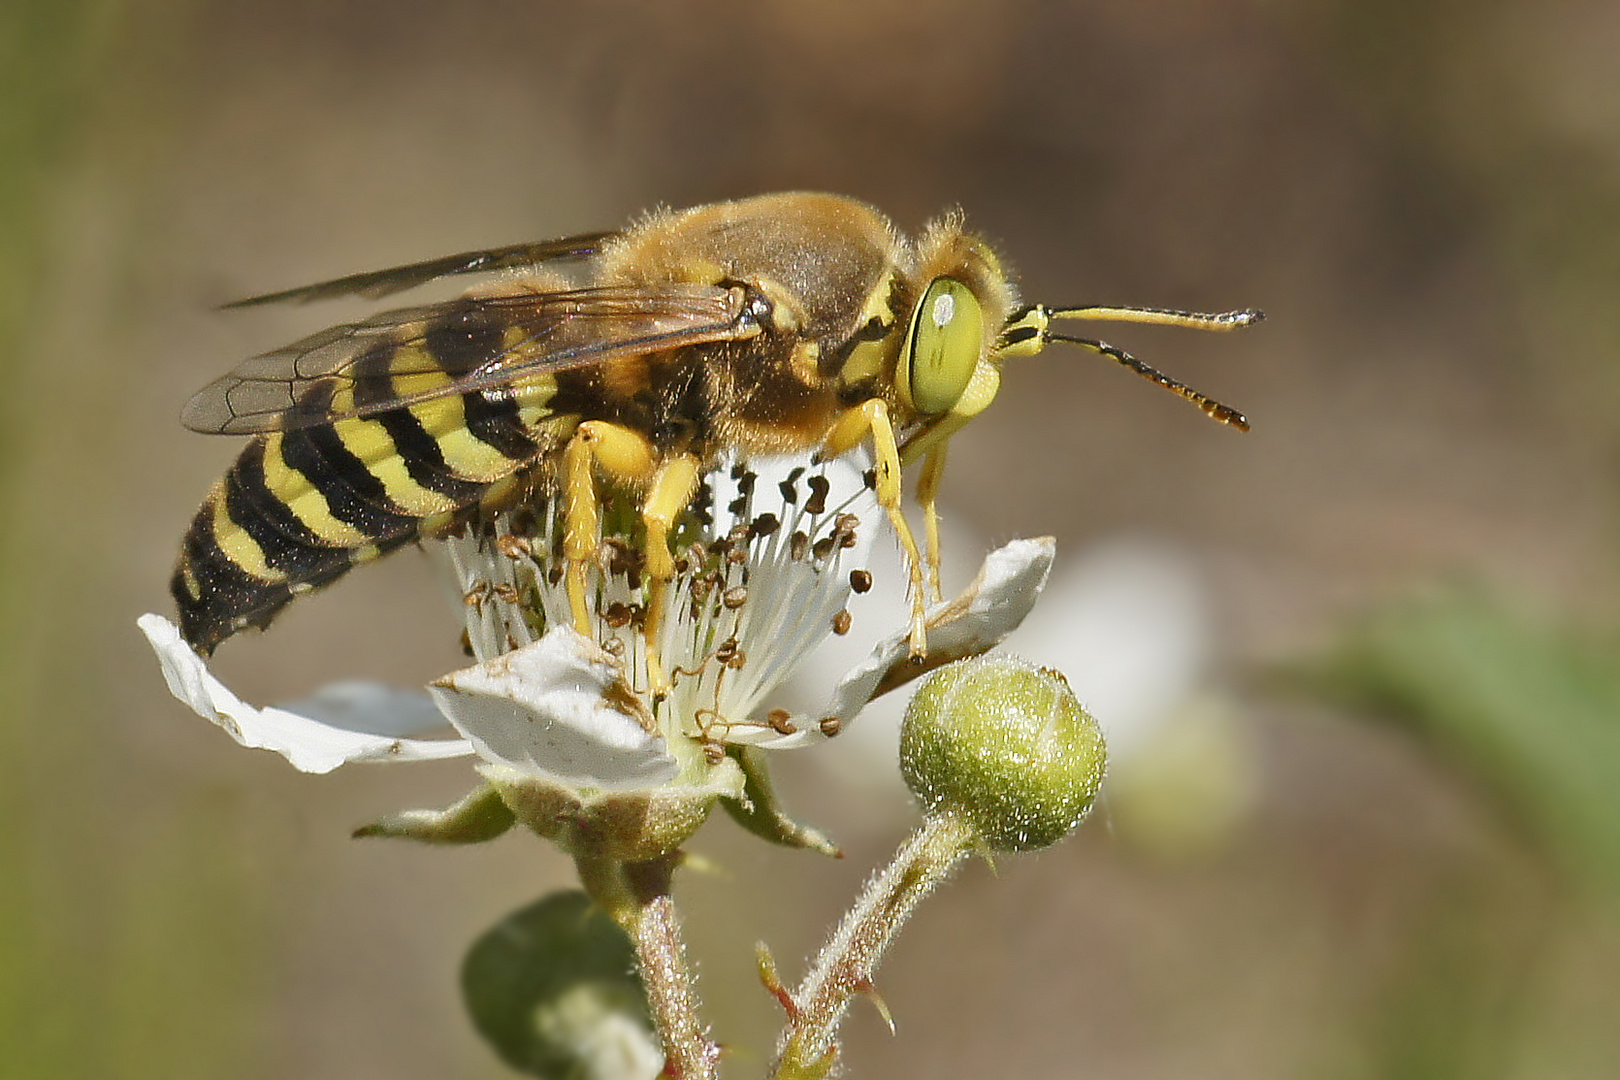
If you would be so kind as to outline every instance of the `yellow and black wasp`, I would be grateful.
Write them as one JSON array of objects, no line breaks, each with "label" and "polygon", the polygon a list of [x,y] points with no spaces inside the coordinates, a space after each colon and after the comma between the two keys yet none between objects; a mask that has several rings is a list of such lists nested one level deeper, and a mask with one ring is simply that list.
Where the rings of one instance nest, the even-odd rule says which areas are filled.
[{"label": "yellow and black wasp", "polygon": [[[643,525],[649,671],[661,682],[656,653],[663,586],[675,572],[669,537],[704,476],[722,454],[816,453],[828,458],[870,445],[873,487],[903,546],[913,600],[912,650],[923,652],[928,569],[937,592],[938,536],[935,502],[949,437],[994,400],[1003,360],[1062,340],[1104,354],[1183,396],[1223,423],[1247,430],[1244,417],[1100,341],[1054,333],[1054,319],[1109,320],[1228,330],[1259,321],[1258,310],[1205,314],[1136,308],[1023,306],[993,251],[950,213],[908,238],[870,205],[830,194],[782,193],[653,214],[622,230],[468,253],[251,298],[233,306],[356,295],[375,299],[449,275],[502,271],[498,284],[450,301],[386,312],[254,357],[192,398],[182,418],[195,431],[254,436],[202,506],[184,540],[172,587],[186,640],[205,654],[243,627],[265,625],[293,598],[404,544],[455,529],[518,498],[554,499],[563,525],[560,551],[574,623],[588,633],[587,587],[600,544],[601,484],[631,493]],[[901,470],[918,459],[925,541],[919,546],[901,511]]]}]

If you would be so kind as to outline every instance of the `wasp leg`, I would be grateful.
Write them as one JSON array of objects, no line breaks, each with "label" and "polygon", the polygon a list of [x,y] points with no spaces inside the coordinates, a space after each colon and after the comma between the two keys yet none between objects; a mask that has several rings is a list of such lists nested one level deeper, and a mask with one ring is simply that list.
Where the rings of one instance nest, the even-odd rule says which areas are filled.
[{"label": "wasp leg", "polygon": [[600,508],[593,475],[591,437],[582,424],[564,450],[564,483],[562,497],[564,516],[563,556],[566,562],[566,587],[575,631],[591,638],[590,611],[587,602],[588,568],[597,553],[600,542]]},{"label": "wasp leg", "polygon": [[676,572],[668,540],[669,532],[675,520],[691,501],[700,479],[701,464],[694,455],[682,453],[671,457],[659,464],[652,478],[642,509],[642,517],[646,528],[645,567],[649,580],[644,637],[650,689],[653,696],[666,696],[671,686],[662,666],[660,645],[665,588]]},{"label": "wasp leg", "polygon": [[927,551],[927,567],[932,594],[935,601],[943,601],[941,578],[941,554],[937,497],[945,466],[947,444],[942,443],[929,451],[925,459],[917,488],[917,499],[924,513]]},{"label": "wasp leg", "polygon": [[915,659],[926,654],[926,595],[922,553],[901,509],[902,495],[899,451],[886,403],[874,398],[844,413],[824,440],[821,455],[827,458],[840,456],[870,436],[874,450],[877,500],[887,514],[903,548],[909,574],[909,594],[912,600],[912,619],[908,645],[910,654]]},{"label": "wasp leg", "polygon": [[601,540],[601,506],[595,482],[596,466],[613,479],[629,482],[643,482],[657,471],[657,458],[653,447],[639,432],[602,421],[581,422],[564,450],[564,533],[563,552],[566,563],[566,584],[575,630],[589,638],[592,634],[588,596],[590,564],[596,559]]}]

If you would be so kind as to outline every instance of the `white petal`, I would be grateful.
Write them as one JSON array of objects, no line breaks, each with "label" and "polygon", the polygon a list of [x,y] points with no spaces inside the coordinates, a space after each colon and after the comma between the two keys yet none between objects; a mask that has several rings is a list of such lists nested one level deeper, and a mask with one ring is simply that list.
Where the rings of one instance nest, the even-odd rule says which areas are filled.
[{"label": "white petal", "polygon": [[256,708],[241,701],[209,672],[204,661],[195,653],[168,619],[149,613],[137,621],[157,655],[171,693],[205,719],[217,724],[242,746],[277,751],[302,772],[326,773],[348,762],[438,759],[472,754],[473,746],[464,740],[413,740],[341,729],[283,709]]},{"label": "white petal", "polygon": [[325,685],[309,696],[295,701],[281,703],[280,708],[336,728],[392,737],[408,737],[448,729],[448,720],[424,691],[406,689],[368,680],[346,680]]},{"label": "white petal", "polygon": [[986,652],[1017,628],[1033,607],[1049,575],[1055,551],[1055,541],[1049,537],[1013,541],[987,556],[974,582],[955,599],[933,606],[928,613],[928,653],[924,664],[913,664],[909,658],[909,628],[902,629],[879,642],[868,657],[840,681],[818,717],[793,720],[800,730],[796,734],[759,741],[758,746],[775,749],[803,746],[823,739],[822,726],[829,719],[845,725],[873,698],[945,663]]},{"label": "white petal", "polygon": [[[745,718],[833,634],[834,616],[848,607],[852,591],[848,572],[869,567],[876,538],[887,525],[863,476],[864,454],[856,453],[824,463],[814,474],[827,480],[824,514],[806,516],[801,503],[783,502],[774,508],[782,523],[775,535],[754,545],[749,568],[748,600],[739,614],[734,632],[747,654],[749,662],[740,669],[698,679],[677,688],[695,708],[711,708],[726,718]],[[851,512],[863,522],[854,531],[852,547],[839,546],[825,559],[792,559],[792,535],[803,528],[818,540],[830,534],[840,513]],[[803,473],[804,457],[751,460],[750,468],[756,476],[754,510],[772,507],[770,496],[795,472]],[[687,635],[703,645],[678,663],[695,668],[709,649],[711,635]],[[716,535],[725,536],[736,520],[716,510]],[[714,505],[724,507],[728,499],[716,471]],[[735,741],[751,741],[748,728],[738,728],[731,734],[742,733]],[[798,480],[801,500],[806,498],[807,478]],[[671,622],[684,623],[683,613],[676,611]],[[754,729],[769,736],[769,729]]]},{"label": "white petal", "polygon": [[547,632],[539,641],[439,679],[429,688],[441,709],[474,744],[480,756],[523,772],[606,789],[649,787],[672,780],[678,771],[662,740],[646,731],[644,708],[626,686],[620,661],[564,624]]}]

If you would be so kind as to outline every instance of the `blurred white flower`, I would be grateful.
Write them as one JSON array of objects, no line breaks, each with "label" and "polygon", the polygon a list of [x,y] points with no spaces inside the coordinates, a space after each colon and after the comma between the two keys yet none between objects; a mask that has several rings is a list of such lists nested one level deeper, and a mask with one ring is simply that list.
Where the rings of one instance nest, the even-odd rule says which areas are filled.
[{"label": "blurred white flower", "polygon": [[1079,551],[1070,565],[1060,567],[1051,585],[1052,602],[1032,616],[1009,641],[1009,648],[1034,662],[1060,669],[1105,730],[1112,762],[1126,762],[1153,742],[1158,729],[1207,677],[1213,632],[1207,599],[1193,561],[1169,544],[1146,537],[1115,537]]},{"label": "blurred white flower", "polygon": [[[1209,601],[1194,561],[1170,543],[1150,537],[1121,536],[1099,542],[1058,563],[1039,607],[1003,642],[1008,651],[1061,672],[1104,731],[1109,749],[1110,776],[1103,790],[1104,814],[1121,836],[1145,846],[1176,852],[1215,844],[1245,818],[1258,796],[1258,764],[1252,744],[1231,703],[1210,683],[1209,670],[1216,632]],[[892,766],[904,694],[873,701],[851,738],[816,757],[816,766],[858,791],[893,789]],[[805,695],[850,663],[847,645],[823,650],[805,663],[788,694]],[[893,580],[879,582],[868,601],[868,617],[892,623],[905,617],[905,592]],[[978,539],[953,526],[943,540],[946,553],[974,549]]]}]

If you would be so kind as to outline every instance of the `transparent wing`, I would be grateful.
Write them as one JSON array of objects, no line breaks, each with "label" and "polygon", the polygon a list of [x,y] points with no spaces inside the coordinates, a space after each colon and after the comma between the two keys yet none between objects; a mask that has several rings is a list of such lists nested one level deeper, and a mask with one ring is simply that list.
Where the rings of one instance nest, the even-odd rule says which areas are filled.
[{"label": "transparent wing", "polygon": [[223,305],[227,309],[283,302],[303,303],[349,296],[377,299],[418,286],[442,277],[528,267],[556,260],[585,258],[596,254],[605,242],[617,236],[618,232],[606,231],[456,254],[391,268],[352,275],[286,290],[251,297]]},{"label": "transparent wing", "polygon": [[182,422],[192,430],[213,434],[247,434],[292,429],[368,415],[440,397],[506,386],[553,372],[592,366],[613,358],[751,336],[759,331],[744,288],[695,285],[663,285],[654,287],[613,287],[466,298],[386,312],[358,323],[338,325],[284,347],[251,358],[195,395],[182,411]]}]

